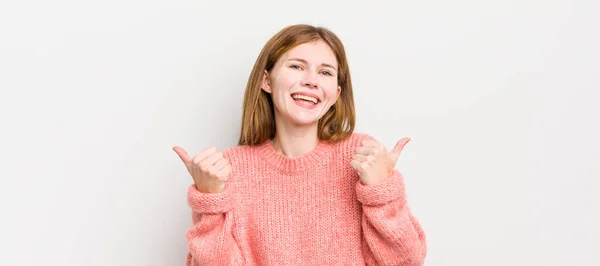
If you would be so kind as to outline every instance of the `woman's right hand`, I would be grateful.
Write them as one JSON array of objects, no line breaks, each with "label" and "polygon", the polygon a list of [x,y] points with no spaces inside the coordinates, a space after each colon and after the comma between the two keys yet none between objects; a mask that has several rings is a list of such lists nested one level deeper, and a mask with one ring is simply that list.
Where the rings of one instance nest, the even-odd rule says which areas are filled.
[{"label": "woman's right hand", "polygon": [[225,187],[225,183],[231,171],[231,166],[228,160],[224,158],[222,152],[216,152],[216,148],[213,147],[205,149],[197,154],[192,158],[183,148],[176,146],[172,148],[180,157],[194,181],[197,190],[203,193],[218,193],[223,191]]}]

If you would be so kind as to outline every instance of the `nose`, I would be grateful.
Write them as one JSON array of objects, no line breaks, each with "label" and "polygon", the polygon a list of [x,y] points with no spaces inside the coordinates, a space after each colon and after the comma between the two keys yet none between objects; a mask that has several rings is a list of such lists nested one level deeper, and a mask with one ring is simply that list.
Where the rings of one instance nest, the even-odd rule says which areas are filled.
[{"label": "nose", "polygon": [[311,88],[318,88],[318,76],[314,73],[310,71],[306,71],[303,77],[302,83],[304,87],[305,86]]}]

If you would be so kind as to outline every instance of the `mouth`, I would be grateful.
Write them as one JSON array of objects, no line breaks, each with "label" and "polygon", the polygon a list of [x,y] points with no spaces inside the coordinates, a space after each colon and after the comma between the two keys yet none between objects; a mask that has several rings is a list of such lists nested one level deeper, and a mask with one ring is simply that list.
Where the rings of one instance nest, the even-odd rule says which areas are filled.
[{"label": "mouth", "polygon": [[301,103],[317,105],[320,101],[320,100],[317,95],[306,93],[295,93],[291,94],[291,96],[297,103]]}]

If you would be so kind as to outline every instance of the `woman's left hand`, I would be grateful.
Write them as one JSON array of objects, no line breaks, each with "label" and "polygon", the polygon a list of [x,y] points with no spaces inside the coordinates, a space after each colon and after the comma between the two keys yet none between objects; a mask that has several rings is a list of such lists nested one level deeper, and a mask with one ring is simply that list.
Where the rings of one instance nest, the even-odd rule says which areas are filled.
[{"label": "woman's left hand", "polygon": [[352,168],[357,171],[363,184],[368,185],[376,185],[380,184],[392,175],[401,152],[406,144],[410,141],[410,138],[406,137],[398,141],[392,151],[388,152],[384,145],[377,141],[373,140],[369,140],[363,141],[362,145],[357,148],[357,152],[353,157],[351,163]]}]

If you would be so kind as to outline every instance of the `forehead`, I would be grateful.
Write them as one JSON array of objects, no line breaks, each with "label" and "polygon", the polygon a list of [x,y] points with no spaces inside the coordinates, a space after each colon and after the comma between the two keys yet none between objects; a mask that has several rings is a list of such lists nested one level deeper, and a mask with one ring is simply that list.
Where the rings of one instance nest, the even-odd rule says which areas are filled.
[{"label": "forehead", "polygon": [[335,54],[331,48],[325,42],[321,41],[315,41],[317,42],[312,42],[301,44],[293,48],[289,51],[283,56],[284,61],[290,59],[296,58],[299,59],[303,59],[312,64],[328,64],[337,67],[337,62]]}]

